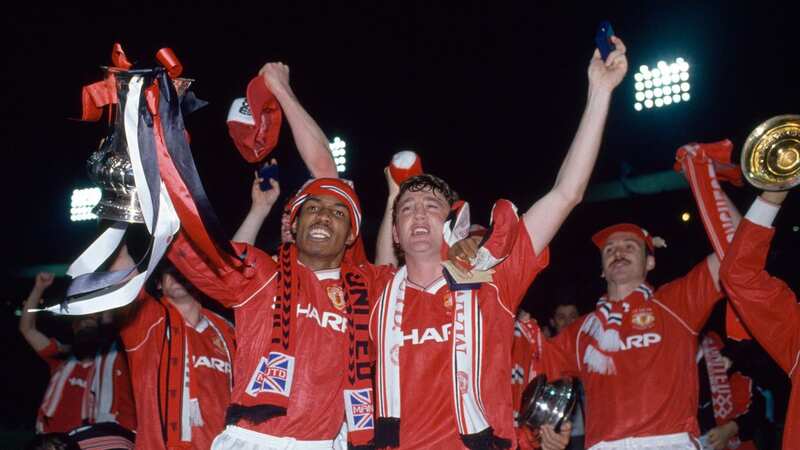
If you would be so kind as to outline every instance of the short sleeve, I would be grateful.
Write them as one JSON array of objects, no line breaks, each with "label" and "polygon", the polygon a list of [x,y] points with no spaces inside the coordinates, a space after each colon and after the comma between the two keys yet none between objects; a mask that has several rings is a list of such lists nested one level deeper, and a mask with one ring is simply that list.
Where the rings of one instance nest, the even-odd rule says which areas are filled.
[{"label": "short sleeve", "polygon": [[540,254],[536,254],[531,241],[530,236],[523,220],[520,220],[517,226],[517,237],[509,256],[502,262],[495,267],[494,281],[500,292],[500,300],[507,309],[512,312],[516,310],[528,289],[536,277],[549,263],[549,248],[545,248]]},{"label": "short sleeve", "polygon": [[655,299],[665,307],[692,333],[697,334],[706,322],[716,303],[722,298],[723,294],[717,287],[710,272],[706,259],[699,263],[686,275],[662,286],[655,293]]}]

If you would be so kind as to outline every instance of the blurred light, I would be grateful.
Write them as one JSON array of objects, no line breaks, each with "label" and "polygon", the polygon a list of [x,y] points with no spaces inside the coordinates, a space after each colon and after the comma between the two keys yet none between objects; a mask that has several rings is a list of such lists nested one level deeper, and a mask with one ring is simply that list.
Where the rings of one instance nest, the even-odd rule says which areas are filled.
[{"label": "blurred light", "polygon": [[796,232],[800,231],[800,226],[799,226],[796,225],[792,227],[792,231],[795,232]]},{"label": "blurred light", "polygon": [[683,212],[681,216],[681,220],[684,222],[688,222],[691,218],[691,216],[689,212]]},{"label": "blurred light", "polygon": [[70,219],[72,222],[92,220],[98,217],[92,213],[92,209],[98,204],[101,198],[101,189],[96,187],[94,188],[76,189],[72,191],[70,209]]},{"label": "blurred light", "polygon": [[672,61],[660,60],[652,67],[641,65],[638,72],[634,75],[635,80],[634,110],[640,111],[654,107],[658,108],[687,101],[692,97],[687,94],[691,87],[688,82],[689,76],[689,65],[684,58],[680,57]]},{"label": "blurred light", "polygon": [[329,143],[329,147],[332,155],[334,157],[334,161],[336,165],[337,172],[341,173],[346,171],[346,157],[345,159],[346,151],[346,142],[339,138],[340,137],[335,137],[333,142]]}]

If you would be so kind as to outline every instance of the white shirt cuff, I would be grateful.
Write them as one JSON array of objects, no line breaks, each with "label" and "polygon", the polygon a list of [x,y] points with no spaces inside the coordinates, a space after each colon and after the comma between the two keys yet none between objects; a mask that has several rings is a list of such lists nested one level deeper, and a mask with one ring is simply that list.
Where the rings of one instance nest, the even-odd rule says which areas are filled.
[{"label": "white shirt cuff", "polygon": [[746,218],[750,221],[756,224],[770,229],[774,220],[781,207],[778,206],[763,200],[759,197],[757,197],[746,214]]}]

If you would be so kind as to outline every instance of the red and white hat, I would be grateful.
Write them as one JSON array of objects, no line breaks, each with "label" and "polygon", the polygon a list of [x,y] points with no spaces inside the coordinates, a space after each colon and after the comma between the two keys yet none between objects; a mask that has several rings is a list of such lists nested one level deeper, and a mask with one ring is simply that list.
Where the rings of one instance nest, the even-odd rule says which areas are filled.
[{"label": "red and white hat", "polygon": [[339,198],[348,208],[350,214],[351,228],[357,238],[360,231],[360,224],[362,216],[359,200],[354,190],[346,180],[335,178],[317,178],[306,184],[295,196],[290,202],[289,225],[293,222],[302,204],[309,198],[316,195],[329,195]]},{"label": "red and white hat", "polygon": [[247,88],[247,97],[235,99],[230,107],[227,119],[229,133],[235,145],[246,161],[254,163],[264,160],[277,144],[282,118],[282,113],[278,101],[269,89],[261,76],[257,76],[250,81]]},{"label": "red and white hat", "polygon": [[393,155],[389,168],[390,173],[395,182],[399,185],[409,178],[422,174],[423,170],[421,164],[421,160],[415,152],[411,151],[401,151]]},{"label": "red and white hat", "polygon": [[659,237],[654,237],[650,235],[647,230],[634,224],[628,223],[620,223],[605,228],[596,233],[592,236],[592,240],[597,247],[602,250],[610,236],[615,233],[622,232],[630,233],[635,235],[643,241],[651,252],[654,252],[655,248],[667,247],[665,241]]}]

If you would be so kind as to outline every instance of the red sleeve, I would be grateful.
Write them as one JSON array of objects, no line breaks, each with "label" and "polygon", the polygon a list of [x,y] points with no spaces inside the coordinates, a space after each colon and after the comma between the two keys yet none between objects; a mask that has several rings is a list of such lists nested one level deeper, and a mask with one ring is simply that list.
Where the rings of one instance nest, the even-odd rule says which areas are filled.
[{"label": "red sleeve", "polygon": [[508,257],[495,268],[494,281],[500,291],[500,302],[512,313],[516,311],[529,287],[540,271],[549,265],[549,248],[546,248],[539,256],[535,252],[528,232],[523,220],[520,219],[517,230],[518,236]]},{"label": "red sleeve", "polygon": [[544,338],[542,341],[542,349],[538,361],[535,360],[537,372],[546,374],[548,380],[554,380],[565,376],[578,377],[580,372],[577,362],[577,354],[576,341],[581,325],[585,319],[585,315],[563,330],[556,336],[552,338]]},{"label": "red sleeve", "polygon": [[114,404],[113,409],[116,414],[117,422],[122,426],[130,430],[136,430],[136,414],[131,382],[131,376],[125,352],[119,352],[115,362],[114,379]]},{"label": "red sleeve", "polygon": [[744,218],[739,226],[733,242],[722,264],[720,272],[721,279],[731,302],[751,333],[767,351],[790,376],[798,364],[800,357],[800,306],[795,295],[784,282],[769,275],[765,270],[766,260],[774,230],[757,225]]},{"label": "red sleeve", "polygon": [[57,340],[53,338],[49,338],[49,343],[46,347],[36,353],[48,364],[51,373],[59,367],[64,360],[58,357],[62,354],[61,353],[60,346]]},{"label": "red sleeve", "polygon": [[655,301],[659,303],[664,307],[693,334],[698,334],[707,320],[715,305],[723,297],[722,292],[718,290],[708,267],[707,261],[705,259],[699,263],[686,275],[664,285],[657,290],[654,296]]},{"label": "red sleeve", "polygon": [[165,310],[159,302],[142,290],[127,321],[120,329],[120,333],[126,353],[139,350],[148,342],[152,342],[151,337],[163,335],[159,331],[164,325]]},{"label": "red sleeve", "polygon": [[240,243],[232,243],[239,254],[244,255],[244,260],[241,268],[225,267],[212,267],[207,259],[203,257],[181,232],[177,236],[168,253],[169,259],[184,276],[196,287],[215,300],[227,307],[236,307],[245,302],[268,284],[277,273],[277,266],[270,256],[255,247]]}]

